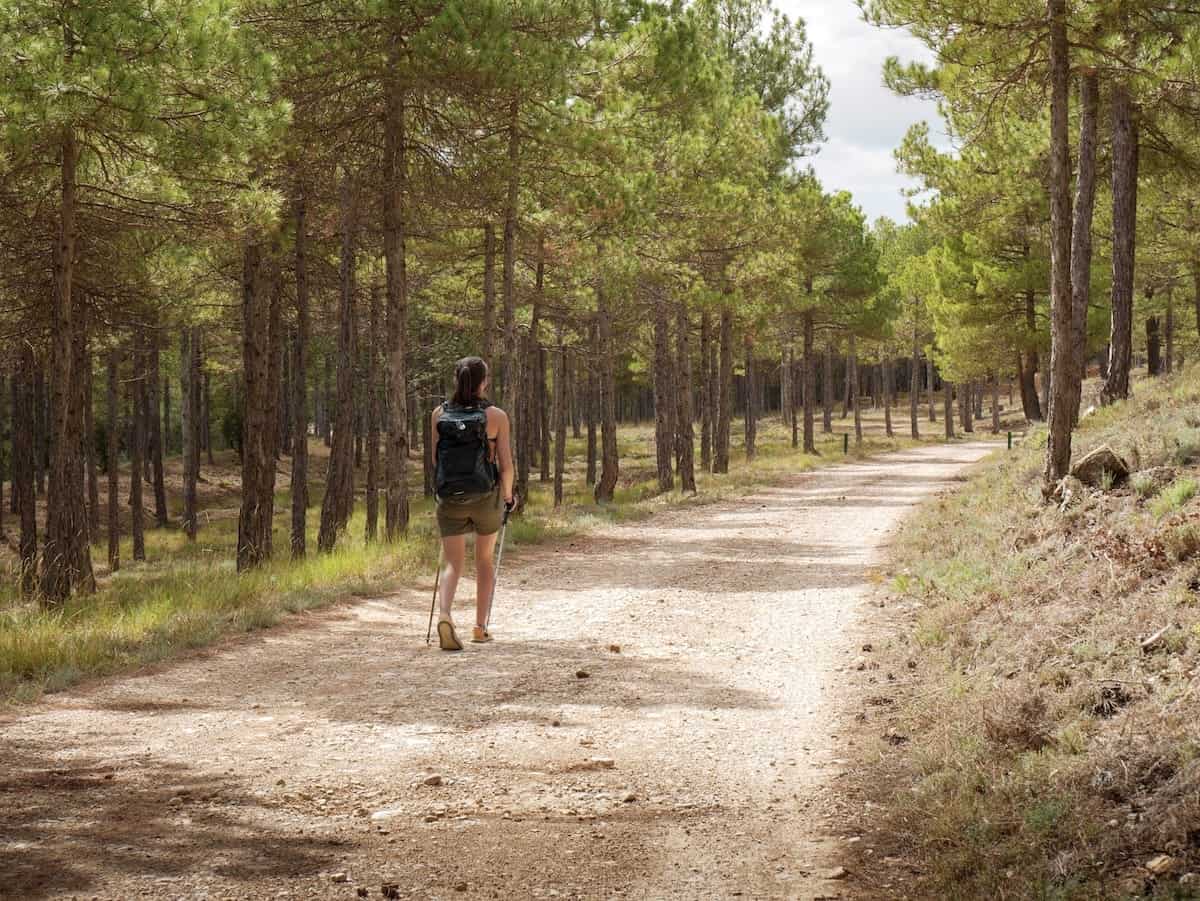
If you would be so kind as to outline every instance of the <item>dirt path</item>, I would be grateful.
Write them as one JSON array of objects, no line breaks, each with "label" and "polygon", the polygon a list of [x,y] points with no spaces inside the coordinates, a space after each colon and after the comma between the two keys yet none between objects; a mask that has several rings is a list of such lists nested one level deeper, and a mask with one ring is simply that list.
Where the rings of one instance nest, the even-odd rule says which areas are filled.
[{"label": "dirt path", "polygon": [[837,897],[843,883],[826,879],[838,833],[824,798],[839,766],[835,728],[839,671],[856,652],[849,637],[871,583],[871,569],[889,532],[912,504],[940,489],[993,445],[931,447],[806,475],[741,501],[678,512],[509,558],[495,617],[496,644],[451,655],[424,648],[428,589],[340,607],[152,671],[60,695],[0,724],[0,897],[347,898],[396,882],[400,897],[602,898]]}]

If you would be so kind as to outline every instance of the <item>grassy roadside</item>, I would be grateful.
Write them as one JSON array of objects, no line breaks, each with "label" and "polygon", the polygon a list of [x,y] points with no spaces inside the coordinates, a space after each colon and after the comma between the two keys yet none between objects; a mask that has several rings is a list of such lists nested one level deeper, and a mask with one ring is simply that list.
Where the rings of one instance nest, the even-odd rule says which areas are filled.
[{"label": "grassy roadside", "polygon": [[[0,703],[28,701],[88,678],[135,668],[237,633],[268,627],[287,615],[355,596],[376,594],[426,579],[437,561],[430,501],[414,498],[411,533],[397,545],[364,544],[361,505],[337,551],[295,563],[287,559],[288,498],[280,492],[274,541],[279,558],[259,571],[238,575],[233,565],[237,521],[232,509],[213,510],[196,544],[190,544],[178,530],[146,530],[148,563],[131,563],[128,541],[122,547],[122,569],[112,576],[100,569],[101,585],[97,595],[75,599],[62,610],[46,611],[14,594],[11,573],[0,599]],[[583,444],[570,443],[566,504],[554,512],[550,486],[534,482],[527,514],[510,525],[509,548],[577,534],[613,521],[643,518],[668,507],[699,506],[725,499],[779,479],[782,475],[842,461],[841,435],[823,437],[820,457],[799,454],[790,447],[790,435],[778,422],[761,422],[758,458],[748,465],[740,448],[735,447],[728,476],[699,475],[697,496],[659,495],[653,472],[653,429],[629,427],[621,433],[622,477],[613,506],[596,506],[583,479]],[[862,450],[852,449],[852,456],[896,449],[913,442],[883,436],[881,420],[871,420]],[[310,549],[315,549],[316,507],[310,514]],[[106,552],[97,545],[92,556],[99,566]],[[312,486],[312,497],[321,498],[320,486]]]},{"label": "grassy roadside", "polygon": [[1200,730],[1197,726],[1197,679],[1200,675],[1200,402],[1200,366],[1172,378],[1138,384],[1135,399],[1086,417],[1077,436],[1076,455],[1108,442],[1139,472],[1126,486],[1085,492],[1065,509],[1041,503],[1039,488],[1045,433],[1034,431],[1025,446],[984,463],[961,490],[930,503],[907,525],[893,548],[893,591],[877,628],[893,635],[875,646],[866,665],[853,793],[866,813],[856,825],[863,838],[850,865],[864,885],[890,882],[889,897],[1009,899],[1200,898]]}]

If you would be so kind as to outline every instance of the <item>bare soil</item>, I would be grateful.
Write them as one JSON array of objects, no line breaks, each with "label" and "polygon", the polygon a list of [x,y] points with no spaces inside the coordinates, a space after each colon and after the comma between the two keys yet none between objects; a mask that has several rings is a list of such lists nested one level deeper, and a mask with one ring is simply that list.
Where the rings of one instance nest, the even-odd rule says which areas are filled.
[{"label": "bare soil", "polygon": [[[840,701],[861,637],[855,637],[890,533],[911,506],[943,488],[995,445],[972,443],[923,448],[795,477],[734,503],[675,511],[506,558],[493,624],[497,642],[452,655],[424,645],[431,583],[396,595],[344,604],[160,667],[55,696],[0,720],[0,897],[350,899],[394,883],[398,897],[627,898],[838,898],[852,889],[855,876],[831,879],[844,849]],[[469,633],[474,586],[461,585],[459,630]]]}]

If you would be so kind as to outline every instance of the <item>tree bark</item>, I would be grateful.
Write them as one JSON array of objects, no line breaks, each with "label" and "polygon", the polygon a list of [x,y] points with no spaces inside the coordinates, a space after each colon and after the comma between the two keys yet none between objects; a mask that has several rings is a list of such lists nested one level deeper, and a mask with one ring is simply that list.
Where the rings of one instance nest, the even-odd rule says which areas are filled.
[{"label": "tree bark", "polygon": [[745,359],[745,382],[746,396],[744,422],[744,449],[747,462],[752,462],[755,458],[757,450],[756,446],[758,406],[757,375],[755,357],[755,343],[751,334],[748,330],[744,337]]},{"label": "tree bark", "polygon": [[834,403],[834,366],[832,342],[827,342],[824,355],[823,364],[822,392],[823,396],[823,434],[832,434],[833,430],[832,424]]},{"label": "tree bark", "polygon": [[357,203],[349,172],[343,175],[342,198],[342,230],[336,373],[336,400],[334,408],[333,444],[330,456],[318,536],[318,550],[327,553],[332,552],[340,535],[346,527],[354,505],[354,445],[356,410],[354,402],[356,343],[356,281]]},{"label": "tree bark", "polygon": [[964,433],[974,433],[974,400],[975,384],[972,380],[962,384],[960,390],[960,419]]},{"label": "tree bark", "polygon": [[120,399],[119,380],[120,351],[114,348],[109,351],[107,363],[106,450],[107,491],[107,520],[108,562],[110,573],[119,571],[120,518],[119,513],[119,446]]},{"label": "tree bark", "polygon": [[243,293],[243,368],[242,501],[239,516],[237,568],[242,571],[255,567],[270,559],[271,505],[263,494],[266,469],[275,470],[268,433],[270,402],[267,392],[270,345],[270,326],[262,246],[248,241],[243,251],[242,289]]},{"label": "tree bark", "polygon": [[595,486],[597,477],[598,459],[597,427],[600,414],[599,409],[599,385],[596,370],[599,360],[599,355],[596,351],[599,340],[598,318],[593,316],[589,325],[589,345],[592,362],[587,368],[586,389],[586,420],[587,442],[586,481],[587,486]]},{"label": "tree bark", "polygon": [[847,363],[847,388],[848,404],[853,413],[856,445],[861,446],[863,441],[863,437],[859,396],[859,377],[855,335],[852,331],[849,336],[849,349]]},{"label": "tree bark", "polygon": [[[1072,431],[1078,413],[1080,390],[1080,375],[1076,355],[1076,316],[1072,285],[1071,167],[1069,125],[1070,65],[1067,25],[1066,0],[1047,0],[1050,31],[1050,79],[1051,83],[1050,166],[1051,343],[1049,423],[1044,479],[1046,485],[1057,483],[1070,470]],[[964,423],[964,431],[972,431],[969,412]]]},{"label": "tree bark", "polygon": [[915,322],[913,326],[911,367],[910,378],[910,417],[911,437],[915,440],[920,440],[919,418],[921,355],[920,332]]},{"label": "tree bark", "polygon": [[409,447],[407,432],[408,396],[406,361],[407,272],[406,261],[407,144],[404,100],[399,82],[394,82],[390,93],[385,134],[385,151],[387,174],[385,181],[385,230],[384,239],[387,275],[387,297],[388,405],[389,414],[386,471],[387,488],[385,522],[386,536],[389,543],[398,540],[407,530],[409,519],[409,505],[407,493],[407,470]]},{"label": "tree bark", "polygon": [[1147,359],[1148,375],[1157,376],[1161,374],[1163,369],[1161,347],[1160,322],[1158,316],[1151,316],[1146,319]]},{"label": "tree bark", "polygon": [[1173,372],[1175,361],[1174,336],[1175,328],[1174,314],[1173,287],[1168,286],[1167,291],[1167,300],[1164,327],[1165,351],[1164,366],[1165,372],[1169,374]]},{"label": "tree bark", "polygon": [[495,304],[495,228],[493,223],[489,221],[483,225],[484,237],[484,272],[482,326],[482,356],[489,366],[496,366],[499,361],[495,359],[496,309]]},{"label": "tree bark", "polygon": [[1001,429],[1000,410],[1000,396],[999,377],[998,373],[993,373],[991,377],[991,402],[992,424],[992,434],[999,434]]},{"label": "tree bark", "polygon": [[675,370],[675,362],[671,358],[669,347],[669,311],[666,299],[656,287],[651,292],[654,328],[653,388],[655,421],[655,438],[658,487],[661,494],[673,490],[673,454],[675,443],[674,417],[673,412],[677,404],[672,384],[672,374]]},{"label": "tree bark", "polygon": [[1108,375],[1101,394],[1102,403],[1110,403],[1128,397],[1132,350],[1133,297],[1135,271],[1137,198],[1139,158],[1138,127],[1128,87],[1118,84],[1113,87],[1112,107],[1113,209],[1113,266],[1111,312],[1111,331]]},{"label": "tree bark", "polygon": [[[716,397],[713,388],[712,343],[712,333],[711,314],[706,310],[702,310],[700,318],[701,329],[700,350],[700,406],[701,430],[700,451],[702,472],[708,473],[712,471],[713,459],[712,447],[713,443],[714,408],[716,403]],[[1200,275],[1198,275],[1197,299],[1197,308],[1200,309]]]},{"label": "tree bark", "polygon": [[553,425],[555,436],[554,446],[553,491],[555,509],[561,508],[564,498],[564,476],[569,410],[568,374],[569,362],[565,344],[563,323],[560,319],[557,325],[557,352],[555,356],[553,414]]},{"label": "tree bark", "polygon": [[[1086,378],[1087,358],[1088,320],[1093,252],[1093,228],[1097,175],[1097,140],[1099,105],[1099,79],[1093,70],[1082,75],[1080,82],[1080,123],[1079,156],[1072,236],[1071,264],[1073,353],[1080,380]],[[1073,420],[1077,423],[1079,416],[1079,400],[1076,396]]]},{"label": "tree bark", "polygon": [[945,436],[947,440],[955,438],[953,398],[954,390],[954,385],[947,381],[943,380],[943,411],[945,427]]},{"label": "tree bark", "polygon": [[892,418],[891,414],[892,404],[891,398],[893,387],[892,361],[889,356],[882,365],[883,379],[883,398],[886,436],[890,438],[894,437]]},{"label": "tree bark", "polygon": [[727,306],[721,309],[719,343],[719,365],[717,379],[718,412],[714,437],[714,461],[713,472],[721,475],[729,472],[729,463],[731,427],[733,407],[733,311]]},{"label": "tree bark", "polygon": [[815,335],[814,312],[810,309],[803,314],[802,400],[803,406],[803,453],[816,455],[815,438],[815,373],[813,363],[813,357],[815,350]]},{"label": "tree bark", "polygon": [[[37,533],[34,459],[35,449],[34,373],[36,366],[32,345],[27,341],[20,341],[20,369],[15,380],[13,426],[14,477],[13,494],[17,498],[20,523],[19,551],[21,591],[27,596],[36,589],[37,562]],[[115,428],[110,434],[110,443],[115,441]],[[114,498],[110,494],[110,508],[114,509]]]},{"label": "tree bark", "polygon": [[291,522],[290,545],[292,559],[303,559],[306,554],[307,511],[309,503],[309,493],[307,476],[308,460],[308,419],[307,400],[308,356],[310,336],[310,305],[307,262],[307,198],[304,188],[299,187],[295,203],[295,229],[294,260],[296,328],[294,336],[292,367],[292,425]]},{"label": "tree bark", "polygon": [[600,476],[597,482],[594,495],[597,502],[608,503],[612,502],[619,474],[619,466],[617,436],[617,408],[615,366],[615,350],[613,346],[612,324],[606,287],[600,283],[597,292],[597,316],[600,358],[600,383],[601,449]]},{"label": "tree bark", "polygon": [[380,305],[381,286],[373,285],[370,295],[369,322],[369,352],[366,371],[363,375],[367,388],[367,464],[365,497],[366,509],[365,538],[367,542],[375,542],[378,534],[378,509],[380,457],[379,453],[381,412],[379,372],[380,368],[380,328],[381,316]]},{"label": "tree bark", "polygon": [[147,371],[146,397],[147,401],[147,449],[152,477],[155,507],[155,523],[157,528],[165,528],[168,524],[168,513],[165,488],[163,452],[163,436],[159,414],[162,379],[160,361],[159,338],[157,323],[154,323],[149,343]]},{"label": "tree bark", "polygon": [[[515,276],[516,243],[518,219],[520,150],[519,109],[517,101],[513,100],[508,109],[506,192],[503,229],[502,324],[504,341],[503,352],[499,369],[501,396],[504,403],[515,406],[519,402],[521,351],[516,319]],[[514,420],[511,424],[515,448],[520,444],[519,432],[526,424]]]},{"label": "tree bark", "polygon": [[183,528],[189,541],[195,541],[198,533],[198,482],[200,466],[201,422],[201,329],[196,327],[186,330],[181,347],[181,353],[185,376],[182,380],[181,401],[181,411],[183,415],[183,449],[184,495]]},{"label": "tree bark", "polygon": [[49,491],[47,499],[41,590],[44,602],[61,605],[68,599],[76,582],[82,574],[74,571],[72,562],[87,554],[83,493],[74,489],[82,484],[76,475],[80,470],[78,432],[81,425],[72,421],[71,415],[77,316],[73,285],[76,231],[76,174],[79,152],[74,131],[66,126],[61,136],[61,192],[59,210],[59,227],[53,251],[53,294],[51,340],[50,449]]},{"label": "tree bark", "polygon": [[143,485],[146,420],[146,354],[144,336],[139,327],[135,333],[132,356],[133,372],[129,387],[132,416],[132,427],[130,445],[130,487],[129,502],[131,517],[132,560],[145,561]]},{"label": "tree bark", "polygon": [[681,492],[696,493],[694,450],[694,418],[692,385],[693,381],[690,336],[691,325],[686,301],[680,300],[676,306],[676,373],[675,386],[677,401],[675,420],[676,428],[676,453]]},{"label": "tree bark", "polygon": [[[82,437],[85,458],[88,498],[88,530],[91,541],[97,540],[100,533],[99,482],[97,463],[96,434],[94,415],[94,377],[92,356],[89,351],[85,360],[83,393],[84,403],[84,429]],[[5,396],[2,378],[0,378],[0,406]],[[2,496],[0,497],[0,512],[3,508]],[[2,472],[0,472],[0,487],[2,487]],[[4,530],[0,526],[0,534]]]},{"label": "tree bark", "polygon": [[925,364],[926,387],[927,395],[928,417],[929,422],[936,423],[937,419],[936,409],[935,386],[935,366],[932,359],[926,359]]}]

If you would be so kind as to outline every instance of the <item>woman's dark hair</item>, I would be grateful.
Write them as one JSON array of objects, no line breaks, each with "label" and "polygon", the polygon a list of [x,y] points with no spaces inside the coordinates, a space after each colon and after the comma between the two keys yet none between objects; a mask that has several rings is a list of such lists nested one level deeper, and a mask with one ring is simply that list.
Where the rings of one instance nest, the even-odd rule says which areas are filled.
[{"label": "woman's dark hair", "polygon": [[455,366],[455,389],[451,402],[460,406],[468,406],[476,404],[479,400],[479,391],[488,374],[487,364],[480,357],[467,357],[458,361]]}]

